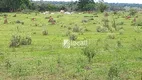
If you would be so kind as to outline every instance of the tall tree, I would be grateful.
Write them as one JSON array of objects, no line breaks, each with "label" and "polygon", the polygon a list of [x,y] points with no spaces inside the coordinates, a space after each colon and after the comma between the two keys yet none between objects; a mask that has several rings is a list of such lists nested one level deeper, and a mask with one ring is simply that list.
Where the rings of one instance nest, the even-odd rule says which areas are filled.
[{"label": "tall tree", "polygon": [[97,3],[97,8],[100,12],[104,12],[108,7],[109,6],[105,4],[104,1],[105,0],[99,0],[99,3]]},{"label": "tall tree", "polygon": [[0,6],[1,4],[0,8],[4,8],[9,10],[10,11],[11,10],[16,11],[18,9],[23,9],[29,6],[30,5],[30,1],[28,0],[0,0]]},{"label": "tall tree", "polygon": [[89,10],[90,8],[94,7],[94,0],[79,0],[78,3],[78,10],[85,11]]}]

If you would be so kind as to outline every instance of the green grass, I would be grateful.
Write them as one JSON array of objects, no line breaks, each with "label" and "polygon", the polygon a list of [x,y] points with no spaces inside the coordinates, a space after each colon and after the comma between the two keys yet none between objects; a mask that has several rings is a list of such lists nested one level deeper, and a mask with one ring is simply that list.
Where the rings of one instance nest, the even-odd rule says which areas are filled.
[{"label": "green grass", "polygon": [[[125,15],[120,14],[120,18],[116,19],[116,23],[121,21],[124,22],[124,25],[117,25],[124,28],[124,34],[120,35],[118,30],[114,32],[116,39],[108,39],[108,33],[100,33],[96,31],[97,26],[102,26],[102,22],[103,14],[99,13],[98,14],[99,17],[94,17],[94,19],[86,23],[80,23],[84,19],[90,19],[83,16],[93,16],[93,14],[77,14],[77,13],[70,15],[66,15],[58,13],[54,14],[42,15],[44,14],[39,14],[35,17],[35,13],[27,14],[17,13],[17,17],[12,17],[15,13],[5,13],[9,15],[8,16],[8,24],[3,24],[4,20],[4,16],[0,16],[0,80],[108,80],[108,75],[110,67],[116,65],[118,68],[118,76],[113,80],[140,80],[142,75],[141,76],[142,70],[142,53],[140,49],[142,48],[142,43],[139,41],[142,39],[141,35],[142,35],[141,29],[139,33],[134,31],[134,26],[131,26],[131,21],[134,19],[127,20],[121,17]],[[78,35],[78,40],[83,40],[85,39],[94,41],[95,43],[99,38],[100,40],[99,44],[95,47],[98,47],[98,52],[93,59],[91,63],[88,62],[87,57],[83,55],[80,47],[73,48],[67,49],[62,46],[64,39],[68,39],[68,36],[64,36],[68,30],[68,26],[73,28],[76,24],[80,27],[85,27],[89,30],[82,35]],[[32,39],[32,44],[30,45],[21,46],[17,48],[9,48],[10,39],[13,34],[17,34],[23,36],[29,35]],[[45,17],[48,17],[51,16],[56,20],[56,25],[51,25]],[[49,34],[47,35],[42,35],[43,29],[47,29]],[[18,20],[23,21],[25,25],[14,23]],[[110,20],[109,25],[111,26],[112,17],[111,12],[108,18]],[[121,47],[117,47],[117,41],[121,42],[123,46]],[[36,18],[36,21],[31,21],[31,18]],[[57,18],[58,15],[63,15],[61,18]],[[139,47],[133,47],[132,44],[137,46]],[[106,46],[108,50],[104,50]],[[142,16],[141,13],[137,15]],[[116,18],[119,15],[115,15]],[[35,24],[39,24],[36,27]],[[61,27],[62,25],[67,27]],[[92,24],[95,22],[97,24]]]}]

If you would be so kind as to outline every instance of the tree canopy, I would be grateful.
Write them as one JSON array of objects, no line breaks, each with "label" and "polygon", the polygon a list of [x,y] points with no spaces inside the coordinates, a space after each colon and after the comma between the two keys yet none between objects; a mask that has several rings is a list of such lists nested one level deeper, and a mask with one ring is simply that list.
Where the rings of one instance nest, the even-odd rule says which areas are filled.
[{"label": "tree canopy", "polygon": [[79,0],[78,3],[78,10],[85,11],[89,10],[93,8],[94,8],[95,2],[94,4],[94,0]]},{"label": "tree canopy", "polygon": [[28,0],[0,0],[0,9],[5,10],[6,9],[8,11],[15,11],[19,9],[20,10],[24,9],[28,7],[29,7],[30,3],[30,1]]}]

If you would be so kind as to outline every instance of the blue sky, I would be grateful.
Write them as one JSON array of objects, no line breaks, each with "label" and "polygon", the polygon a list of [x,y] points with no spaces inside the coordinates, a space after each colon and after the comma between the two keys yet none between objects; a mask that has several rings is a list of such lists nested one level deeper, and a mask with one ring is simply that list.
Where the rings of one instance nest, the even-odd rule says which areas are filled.
[{"label": "blue sky", "polygon": [[[142,4],[142,0],[104,0],[105,2],[112,3],[138,3]],[[72,0],[43,0],[46,1],[70,1]],[[77,1],[78,0],[74,0],[72,1]],[[34,1],[38,1],[40,0],[36,0]],[[98,0],[93,0],[96,1]]]}]

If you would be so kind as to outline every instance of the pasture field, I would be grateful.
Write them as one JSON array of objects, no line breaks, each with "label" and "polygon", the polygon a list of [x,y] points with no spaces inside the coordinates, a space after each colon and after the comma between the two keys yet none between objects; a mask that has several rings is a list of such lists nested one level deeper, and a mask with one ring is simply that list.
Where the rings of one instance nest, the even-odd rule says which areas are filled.
[{"label": "pasture field", "polygon": [[[74,13],[70,15],[66,14],[63,14],[55,12],[55,14],[46,14],[46,15],[39,13],[33,13],[28,14],[20,13],[0,13],[0,80],[142,80],[142,21],[142,15],[140,11],[134,16],[128,16],[129,12],[118,12],[117,14],[113,14],[113,12],[103,13],[90,13],[92,14],[86,13]],[[95,56],[88,63],[88,58],[83,53],[82,47],[78,47],[64,48],[63,43],[64,39],[72,39],[72,36],[78,38],[74,41],[90,40],[94,41],[90,44],[94,47],[95,52]],[[32,41],[30,45],[21,45],[17,47],[10,47],[11,41],[13,35],[18,36],[24,37],[29,36]],[[50,17],[51,16],[56,21],[55,24],[49,23],[48,21]],[[47,35],[43,35],[43,31],[47,31],[48,33]],[[4,20],[7,19],[8,23],[4,24]]]}]

